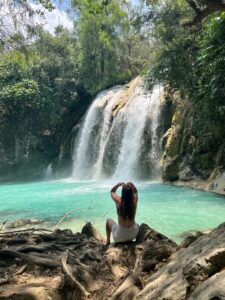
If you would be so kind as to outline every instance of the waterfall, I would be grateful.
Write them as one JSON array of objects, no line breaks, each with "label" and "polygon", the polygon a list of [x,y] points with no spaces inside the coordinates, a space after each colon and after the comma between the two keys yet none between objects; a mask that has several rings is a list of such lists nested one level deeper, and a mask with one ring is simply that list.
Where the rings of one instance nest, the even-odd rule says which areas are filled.
[{"label": "waterfall", "polygon": [[[85,120],[80,133],[78,137],[78,141],[75,140],[75,149],[73,163],[73,177],[77,179],[92,178],[93,170],[91,155],[94,149],[94,144],[92,139],[93,135],[98,135],[94,131],[94,127],[98,125],[102,125],[100,129],[100,139],[99,144],[100,153],[94,167],[97,173],[99,174],[101,170],[102,160],[103,153],[101,153],[106,139],[109,127],[111,112],[113,106],[113,102],[116,98],[120,91],[121,91],[122,87],[116,87],[109,90],[104,91],[97,95],[96,99],[92,104],[86,115]],[[103,116],[103,124],[100,123]],[[96,136],[96,140],[99,140],[99,136]],[[108,100],[110,102],[107,106]]]},{"label": "waterfall", "polygon": [[150,131],[151,139],[151,150],[149,154],[152,167],[152,177],[156,178],[160,177],[160,167],[159,163],[160,159],[160,141],[157,130],[158,130],[159,125],[160,107],[160,98],[162,94],[163,90],[161,86],[157,85],[155,85],[152,92],[151,96],[151,100],[149,104],[149,108],[151,123]]},{"label": "waterfall", "polygon": [[94,166],[94,178],[98,179],[101,175],[102,171],[103,158],[106,144],[107,142],[107,138],[109,133],[110,127],[110,121],[112,117],[112,113],[113,105],[115,104],[115,100],[117,100],[117,98],[121,90],[122,89],[117,89],[114,94],[108,103],[105,109],[104,110],[103,120],[103,124],[101,129],[99,147],[99,151],[98,158]]},{"label": "waterfall", "polygon": [[102,92],[96,96],[85,117],[82,125],[74,144],[73,165],[73,178],[78,179],[98,179],[104,177],[112,177],[117,179],[126,180],[137,179],[141,174],[140,165],[149,165],[152,173],[147,175],[157,177],[159,166],[159,141],[158,132],[160,109],[160,96],[163,89],[159,86],[155,86],[151,92],[146,92],[143,88],[141,78],[137,78],[128,85],[116,87]]},{"label": "waterfall", "polygon": [[47,180],[52,179],[53,175],[52,164],[50,163],[47,167],[45,171],[44,178]]},{"label": "waterfall", "polygon": [[115,172],[113,177],[117,179],[121,179],[126,180],[132,179],[136,177],[137,171],[138,158],[139,158],[142,139],[143,132],[145,124],[147,118],[149,102],[149,94],[143,94],[141,87],[138,87],[135,94],[133,94],[131,98],[127,104],[124,112],[125,114],[125,121],[126,125],[124,133],[122,140],[122,143]]}]

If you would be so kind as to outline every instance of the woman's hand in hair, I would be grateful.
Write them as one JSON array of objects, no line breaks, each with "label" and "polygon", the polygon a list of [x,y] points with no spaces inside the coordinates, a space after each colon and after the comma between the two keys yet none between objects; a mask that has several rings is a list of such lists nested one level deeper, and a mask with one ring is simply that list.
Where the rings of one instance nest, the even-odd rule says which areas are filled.
[{"label": "woman's hand in hair", "polygon": [[116,191],[119,187],[124,185],[126,183],[122,182],[117,183],[111,190],[111,194],[113,192],[117,192]]},{"label": "woman's hand in hair", "polygon": [[126,183],[129,185],[130,185],[134,192],[135,193],[137,193],[137,189],[133,183],[131,182]]}]

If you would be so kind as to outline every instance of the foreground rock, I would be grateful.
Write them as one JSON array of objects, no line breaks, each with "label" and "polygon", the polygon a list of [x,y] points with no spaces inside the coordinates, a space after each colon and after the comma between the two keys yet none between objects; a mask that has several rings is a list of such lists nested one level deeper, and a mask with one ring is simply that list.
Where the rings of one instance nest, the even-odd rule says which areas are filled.
[{"label": "foreground rock", "polygon": [[169,299],[173,300],[180,299],[224,299],[225,295],[225,223],[208,234],[197,234],[194,240],[183,243],[183,248],[177,246],[175,242],[144,224],[141,225],[136,242],[113,244],[107,246],[102,243],[102,237],[91,224],[87,223],[80,233],[73,234],[70,230],[56,230],[50,233],[39,229],[30,231],[0,232],[0,299],[64,300],[85,299]]},{"label": "foreground rock", "polygon": [[149,278],[149,282],[139,294],[138,299],[169,299],[173,300],[188,299],[200,299],[204,300],[211,299],[225,299],[225,270],[225,222],[208,234],[201,236],[186,249],[180,249],[170,262]]}]

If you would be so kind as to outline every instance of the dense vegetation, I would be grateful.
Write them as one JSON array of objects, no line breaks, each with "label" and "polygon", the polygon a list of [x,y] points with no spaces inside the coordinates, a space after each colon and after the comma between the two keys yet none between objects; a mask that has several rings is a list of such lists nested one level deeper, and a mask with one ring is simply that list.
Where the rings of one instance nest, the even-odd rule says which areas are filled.
[{"label": "dense vegetation", "polygon": [[[48,162],[59,155],[61,144],[66,135],[84,112],[94,95],[101,90],[114,85],[126,82],[139,74],[144,74],[149,88],[157,81],[162,82],[172,89],[180,92],[181,96],[191,102],[194,113],[192,130],[191,134],[198,138],[198,145],[194,150],[192,163],[198,170],[207,169],[211,170],[216,160],[218,165],[225,165],[225,144],[221,146],[221,140],[224,136],[225,92],[225,14],[223,1],[199,0],[159,1],[155,0],[135,1],[109,0],[105,1],[73,0],[70,5],[74,16],[74,30],[70,32],[60,26],[56,28],[54,36],[40,28],[29,25],[22,17],[23,26],[27,26],[26,37],[19,33],[7,35],[4,25],[0,22],[1,55],[0,60],[0,177],[4,178],[13,173],[18,177],[16,170],[21,170],[20,175],[27,169],[30,177],[31,166],[37,168],[36,177],[40,177]],[[54,9],[50,0],[37,1],[49,10]],[[28,1],[16,1],[23,12],[27,9]],[[13,6],[15,1],[8,1]],[[218,146],[221,150],[218,156]]]},{"label": "dense vegetation", "polygon": [[[107,3],[100,1],[74,1],[71,6],[75,14],[75,29],[71,32],[58,25],[54,35],[44,31],[40,26],[33,26],[20,15],[19,23],[24,22],[24,28],[27,24],[26,35],[22,32],[11,35],[4,31],[4,24],[0,23],[1,45],[0,68],[0,109],[1,113],[0,130],[0,145],[1,159],[0,177],[5,178],[17,177],[25,178],[34,177],[32,169],[37,169],[34,173],[37,178],[41,177],[43,170],[52,159],[58,156],[60,151],[60,146],[68,133],[74,125],[84,113],[90,101],[96,93],[105,88],[128,81],[133,77],[139,74],[145,65],[149,49],[146,45],[150,42],[145,41],[140,45],[143,35],[140,27],[132,23],[138,13],[135,6],[124,4],[120,1],[114,0]],[[26,8],[26,1],[18,1],[17,5],[23,13]],[[39,1],[46,8],[52,10],[51,1]],[[16,18],[15,13],[14,0],[11,5],[13,17]]]},{"label": "dense vegetation", "polygon": [[22,166],[26,166],[31,173],[30,164],[32,161],[33,167],[39,167],[40,169],[36,176],[39,176],[47,162],[57,155],[60,141],[66,129],[64,123],[67,118],[76,111],[81,97],[80,113],[82,113],[82,105],[87,105],[89,98],[82,86],[79,75],[77,59],[77,46],[76,39],[73,35],[62,28],[57,27],[55,37],[45,32],[40,28],[36,28],[35,35],[33,34],[35,41],[32,45],[23,44],[22,48],[20,40],[18,48],[4,53],[0,56],[0,108],[1,112],[0,137],[1,160],[5,168],[0,168],[4,174],[8,170],[9,162],[12,162],[12,168],[14,171]]},{"label": "dense vegetation", "polygon": [[224,158],[225,156],[224,132],[225,118],[225,55],[225,12],[221,11],[216,11],[208,9],[208,14],[201,23],[197,22],[197,17],[193,15],[193,12],[187,2],[193,2],[200,6],[204,4],[205,10],[211,1],[178,1],[178,3],[168,1],[167,5],[164,9],[160,9],[155,16],[154,22],[155,54],[155,59],[153,64],[149,70],[147,76],[147,82],[150,87],[156,80],[163,82],[171,88],[180,92],[181,98],[185,98],[190,102],[192,109],[192,121],[190,124],[189,134],[195,138],[196,142],[194,149],[189,150],[186,144],[186,152],[181,155],[191,156],[191,162],[192,168],[197,174],[203,172],[209,175],[215,167],[224,168],[225,164]]}]

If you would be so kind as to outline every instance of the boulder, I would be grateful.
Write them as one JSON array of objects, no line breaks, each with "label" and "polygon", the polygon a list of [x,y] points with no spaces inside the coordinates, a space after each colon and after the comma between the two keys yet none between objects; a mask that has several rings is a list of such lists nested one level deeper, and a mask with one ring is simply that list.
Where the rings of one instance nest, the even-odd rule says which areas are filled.
[{"label": "boulder", "polygon": [[172,253],[174,253],[177,249],[177,244],[173,241],[162,234],[151,228],[146,224],[141,224],[136,240],[137,243],[143,243],[143,248],[142,253],[140,256],[139,262],[139,266],[142,271],[149,271],[154,270],[157,265],[162,261],[168,259]]},{"label": "boulder", "polygon": [[[225,283],[225,272],[223,271],[225,267],[225,222],[209,233],[201,236],[188,247],[184,249],[180,249],[173,259],[166,265],[157,271],[154,275],[150,277],[149,281],[144,288],[138,295],[137,299],[160,299],[174,300],[189,299],[224,299],[225,297],[224,288],[221,287],[222,282]],[[207,282],[211,284],[211,287],[207,285]],[[218,279],[218,285],[216,284],[216,279]],[[208,286],[206,290],[203,289]],[[211,297],[210,295],[216,295]]]},{"label": "boulder", "polygon": [[219,193],[225,195],[225,172],[223,172],[220,177],[219,175],[214,182],[214,189],[213,191],[217,193]]},{"label": "boulder", "polygon": [[103,238],[99,231],[97,231],[95,227],[94,228],[90,222],[88,222],[88,224],[87,222],[83,228],[82,227],[82,232],[80,233],[85,234],[89,237],[92,237],[97,240],[99,241],[103,241]]},{"label": "boulder", "polygon": [[184,181],[188,181],[192,180],[195,176],[193,172],[189,166],[187,166],[178,173],[179,177],[180,180]]}]

